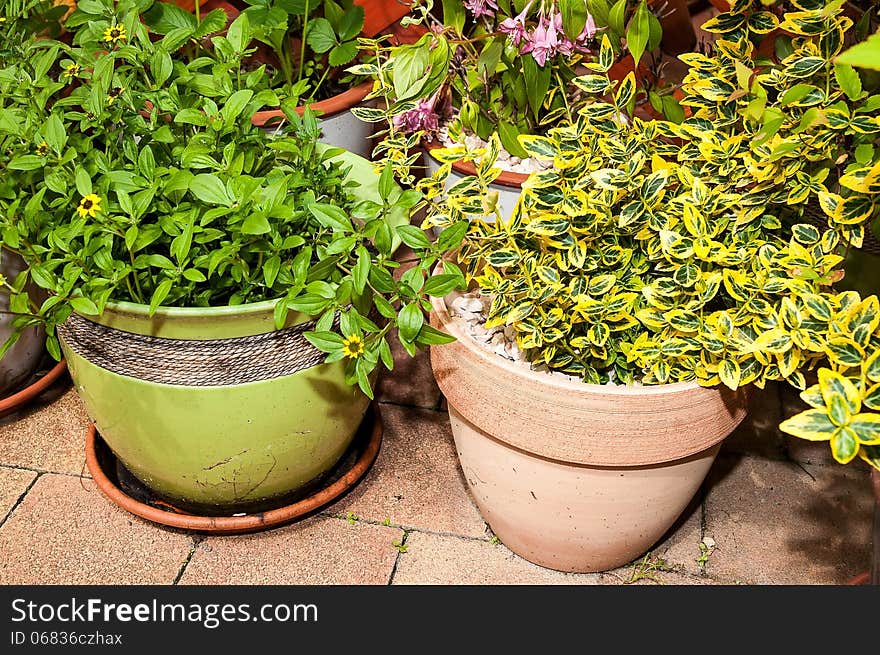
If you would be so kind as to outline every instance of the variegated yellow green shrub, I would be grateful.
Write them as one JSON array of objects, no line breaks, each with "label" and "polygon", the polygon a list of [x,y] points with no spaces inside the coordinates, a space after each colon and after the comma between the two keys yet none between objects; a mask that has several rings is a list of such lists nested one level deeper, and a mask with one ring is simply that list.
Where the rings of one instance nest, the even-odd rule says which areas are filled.
[{"label": "variegated yellow green shrub", "polygon": [[[467,220],[471,226],[457,258],[469,277],[492,299],[488,325],[513,325],[519,347],[534,364],[582,377],[586,382],[666,383],[688,381],[734,388],[784,379],[801,390],[812,409],[781,424],[782,429],[801,438],[829,440],[835,459],[846,464],[858,455],[880,469],[880,419],[870,410],[880,410],[880,306],[877,299],[835,289],[846,248],[861,246],[866,226],[877,218],[880,187],[880,96],[867,93],[855,69],[834,62],[852,22],[821,2],[797,1],[798,16],[783,15],[778,22],[795,34],[782,60],[757,58],[747,30],[721,35],[712,54],[689,54],[682,57],[690,66],[682,103],[691,113],[683,122],[644,121],[630,115],[635,85],[632,75],[617,86],[606,76],[612,58],[608,41],[576,84],[591,97],[574,122],[550,130],[546,136],[521,136],[520,142],[529,155],[553,165],[527,179],[516,211],[507,223],[496,213],[489,183],[497,177],[498,139],[479,152],[457,147],[438,153],[445,166],[420,186],[427,197],[427,225],[446,227]],[[472,161],[477,174],[444,188],[453,161]],[[740,11],[752,11],[751,2],[737,2]],[[808,387],[808,376],[820,382]]]}]

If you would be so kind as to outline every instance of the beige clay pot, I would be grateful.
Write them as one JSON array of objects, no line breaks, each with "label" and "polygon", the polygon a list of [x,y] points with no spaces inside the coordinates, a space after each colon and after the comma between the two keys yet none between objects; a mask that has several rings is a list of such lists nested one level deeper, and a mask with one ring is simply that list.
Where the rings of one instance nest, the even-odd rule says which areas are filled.
[{"label": "beige clay pot", "polygon": [[605,571],[625,564],[646,553],[675,522],[703,482],[723,440],[747,415],[747,391],[700,387],[693,382],[641,387],[619,387],[573,383],[562,377],[534,371],[482,349],[449,314],[444,299],[433,298],[432,325],[458,338],[454,343],[430,348],[433,373],[447,400],[454,439],[465,478],[484,519],[507,547],[527,560],[552,569],[574,572]]}]

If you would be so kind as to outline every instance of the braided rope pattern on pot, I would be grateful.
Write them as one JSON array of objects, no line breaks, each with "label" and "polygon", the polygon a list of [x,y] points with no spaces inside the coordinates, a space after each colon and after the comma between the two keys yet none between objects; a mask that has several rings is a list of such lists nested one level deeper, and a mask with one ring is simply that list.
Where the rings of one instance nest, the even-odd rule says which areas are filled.
[{"label": "braided rope pattern on pot", "polygon": [[146,336],[115,329],[92,322],[73,313],[56,331],[67,347],[90,362],[114,373],[154,383],[195,387],[229,386],[286,376],[322,363],[326,355],[312,346],[302,334],[314,328],[311,322],[253,336],[208,340],[185,340]]}]

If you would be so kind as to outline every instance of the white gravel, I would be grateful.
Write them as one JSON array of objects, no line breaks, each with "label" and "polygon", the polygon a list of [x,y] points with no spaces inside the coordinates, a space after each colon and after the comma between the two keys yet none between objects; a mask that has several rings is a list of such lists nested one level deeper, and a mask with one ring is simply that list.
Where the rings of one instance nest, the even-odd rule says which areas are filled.
[{"label": "white gravel", "polygon": [[[544,364],[535,366],[526,359],[516,342],[516,330],[511,326],[498,326],[488,329],[485,326],[491,301],[490,297],[482,296],[477,290],[462,295],[453,300],[449,309],[451,315],[459,321],[465,332],[483,349],[531,370],[545,373],[563,381],[574,384],[583,384],[582,378],[551,370]],[[611,371],[611,378],[607,384],[617,386]]]},{"label": "white gravel", "polygon": [[[543,171],[551,167],[551,163],[529,158],[522,159],[511,155],[501,147],[496,165],[505,171],[526,174]],[[475,134],[466,134],[463,143],[472,149],[487,148],[488,143]],[[445,147],[451,147],[460,144],[449,137],[447,127],[443,126],[438,131],[437,138]]]}]

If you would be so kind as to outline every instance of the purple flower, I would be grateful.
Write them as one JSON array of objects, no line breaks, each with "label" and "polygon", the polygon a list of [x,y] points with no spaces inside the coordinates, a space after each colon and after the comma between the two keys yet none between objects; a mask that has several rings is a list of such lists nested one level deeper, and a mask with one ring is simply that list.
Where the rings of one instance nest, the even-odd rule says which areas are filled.
[{"label": "purple flower", "polygon": [[517,48],[523,39],[527,39],[525,23],[525,17],[533,2],[529,2],[520,14],[513,18],[508,17],[498,25],[498,31],[507,34],[510,41]]},{"label": "purple flower", "polygon": [[591,14],[587,14],[586,22],[584,28],[581,33],[577,38],[577,41],[582,42],[588,40],[592,40],[595,35],[597,30],[594,19]]},{"label": "purple flower", "polygon": [[463,4],[471,13],[475,19],[485,16],[491,18],[495,16],[495,13],[499,8],[495,1],[496,0],[464,0]]},{"label": "purple flower", "polygon": [[544,66],[548,58],[554,56],[558,49],[558,41],[556,28],[553,22],[542,19],[540,24],[536,28],[520,51],[521,54],[530,53],[538,65],[542,67]]},{"label": "purple flower", "polygon": [[421,100],[415,107],[400,114],[394,117],[393,122],[394,126],[405,133],[410,133],[418,131],[435,132],[439,129],[439,117],[435,110],[434,106],[437,98],[436,94],[427,100]]}]

